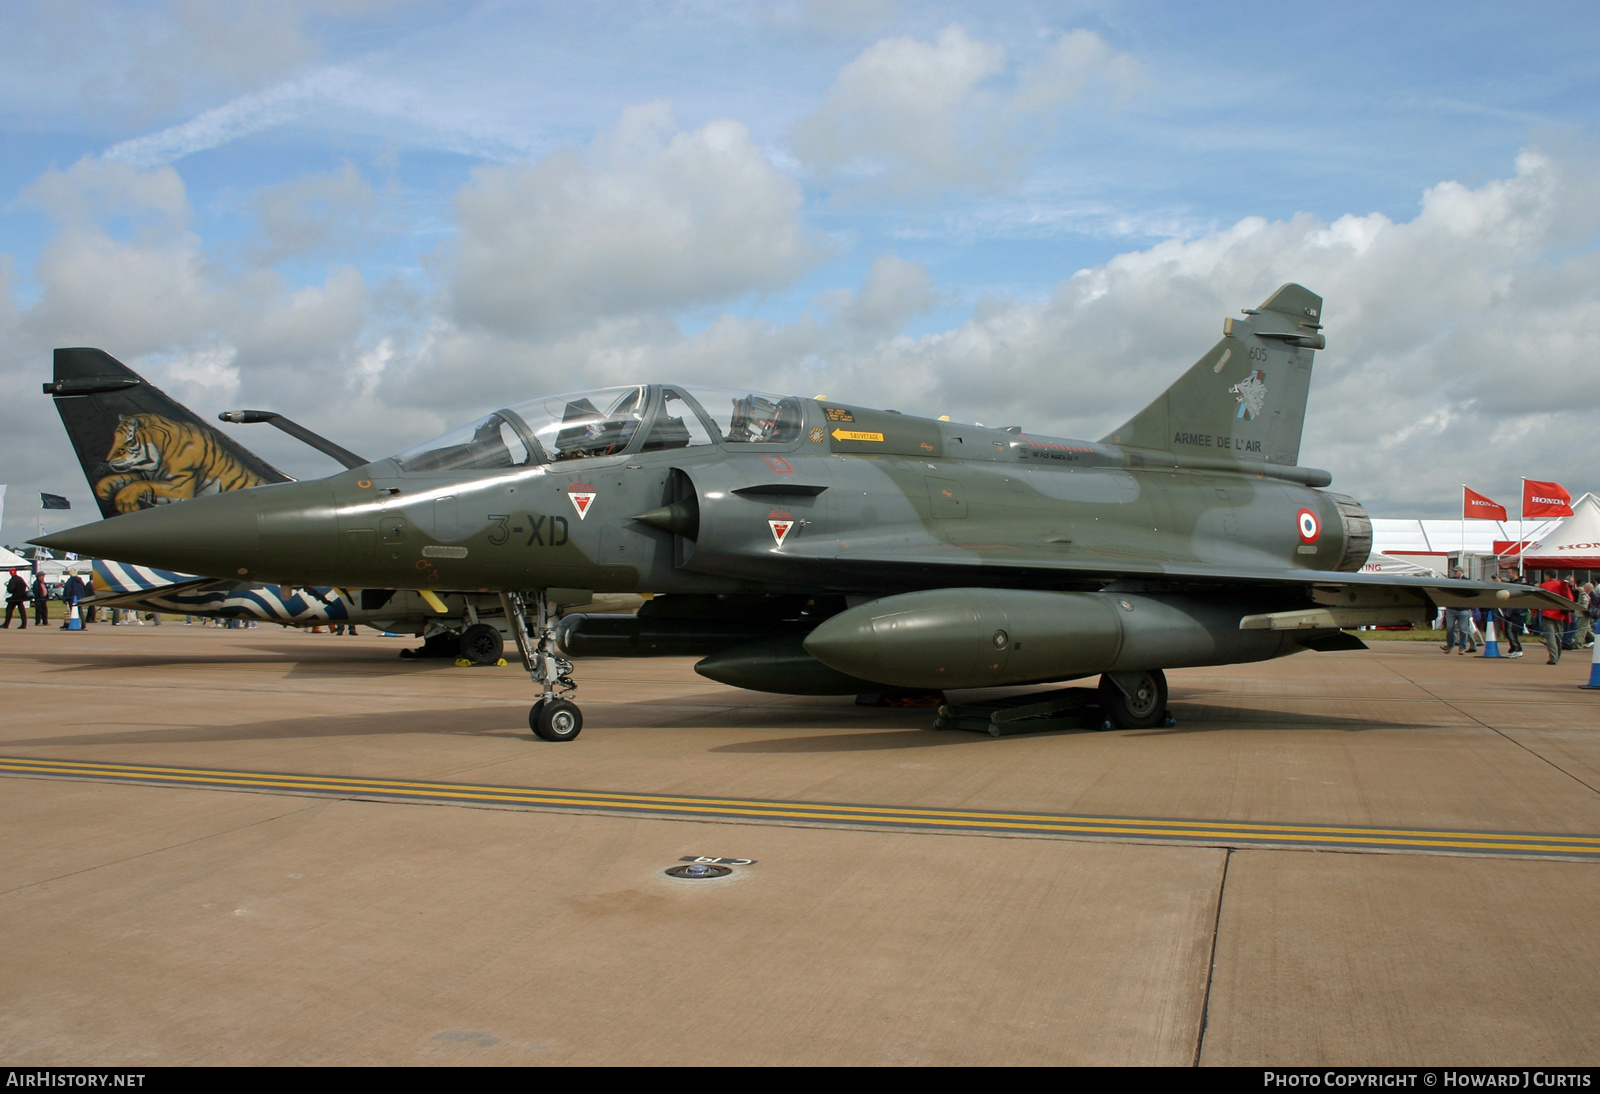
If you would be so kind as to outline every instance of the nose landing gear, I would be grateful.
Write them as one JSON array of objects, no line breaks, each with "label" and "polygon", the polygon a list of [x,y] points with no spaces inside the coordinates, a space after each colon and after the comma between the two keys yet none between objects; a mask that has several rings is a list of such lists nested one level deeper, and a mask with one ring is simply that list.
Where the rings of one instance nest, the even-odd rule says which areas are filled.
[{"label": "nose landing gear", "polygon": [[579,706],[563,697],[576,691],[571,662],[559,656],[550,617],[549,603],[542,590],[533,597],[534,627],[529,631],[529,600],[520,593],[501,593],[502,605],[511,626],[525,667],[542,694],[529,713],[529,727],[537,737],[550,741],[571,741],[581,733],[583,719]]}]

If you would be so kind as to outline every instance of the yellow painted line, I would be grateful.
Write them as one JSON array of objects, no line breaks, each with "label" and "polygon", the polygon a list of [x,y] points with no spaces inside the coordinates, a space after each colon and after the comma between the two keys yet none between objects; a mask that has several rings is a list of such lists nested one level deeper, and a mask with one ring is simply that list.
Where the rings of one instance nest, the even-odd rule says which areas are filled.
[{"label": "yellow painted line", "polygon": [[360,778],[10,757],[0,757],[0,774],[94,779],[133,783],[479,805],[711,820],[749,820],[857,827],[863,826],[995,834],[1071,836],[1223,845],[1548,855],[1600,859],[1600,834],[1524,833],[1326,825],[1297,825],[1201,820],[934,809],[682,796]]}]

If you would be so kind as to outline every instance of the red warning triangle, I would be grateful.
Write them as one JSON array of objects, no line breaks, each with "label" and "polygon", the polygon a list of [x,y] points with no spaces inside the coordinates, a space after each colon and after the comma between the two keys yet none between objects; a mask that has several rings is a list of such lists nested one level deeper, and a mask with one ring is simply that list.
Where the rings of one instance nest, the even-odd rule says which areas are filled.
[{"label": "red warning triangle", "polygon": [[791,514],[781,511],[774,511],[769,514],[768,523],[777,546],[782,547],[788,535],[795,525],[795,521]]},{"label": "red warning triangle", "polygon": [[587,483],[574,483],[569,486],[567,494],[580,520],[585,519],[588,511],[597,495]]}]

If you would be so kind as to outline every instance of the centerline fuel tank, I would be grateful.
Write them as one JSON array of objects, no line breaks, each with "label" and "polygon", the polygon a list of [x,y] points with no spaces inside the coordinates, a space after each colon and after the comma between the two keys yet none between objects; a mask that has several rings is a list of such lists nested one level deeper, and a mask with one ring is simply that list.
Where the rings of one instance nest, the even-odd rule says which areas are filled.
[{"label": "centerline fuel tank", "polygon": [[861,678],[903,687],[945,689],[1027,684],[1070,679],[1106,672],[1236,663],[1267,659],[1300,649],[1299,641],[1283,632],[1240,631],[1241,605],[1238,598],[965,588],[928,590],[877,599],[829,618],[805,638],[805,649],[823,663]]}]

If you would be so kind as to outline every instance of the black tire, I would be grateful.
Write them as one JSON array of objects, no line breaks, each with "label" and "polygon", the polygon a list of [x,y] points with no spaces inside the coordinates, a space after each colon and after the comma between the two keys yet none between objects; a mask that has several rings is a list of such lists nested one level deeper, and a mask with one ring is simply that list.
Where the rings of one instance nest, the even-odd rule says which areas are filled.
[{"label": "black tire", "polygon": [[469,626],[462,634],[458,646],[458,657],[479,666],[490,666],[496,664],[502,657],[504,646],[503,637],[497,628],[488,624],[480,623]]},{"label": "black tire", "polygon": [[1099,681],[1099,696],[1102,712],[1117,728],[1126,729],[1152,728],[1162,723],[1167,713],[1168,689],[1162,670],[1148,670],[1143,672],[1119,674],[1132,685],[1130,695],[1106,674]]},{"label": "black tire", "polygon": [[580,734],[583,722],[581,712],[575,704],[561,699],[541,700],[532,707],[529,714],[530,727],[536,736],[548,741],[556,742],[573,740]]},{"label": "black tire", "polygon": [[408,660],[442,658],[455,659],[458,655],[459,639],[449,632],[441,632],[426,638],[421,646],[411,649],[401,651],[400,658]]}]

